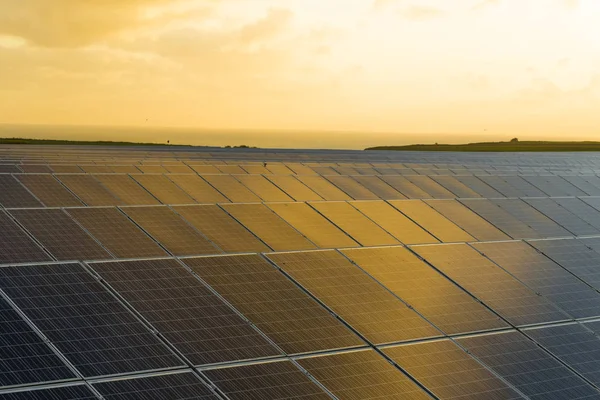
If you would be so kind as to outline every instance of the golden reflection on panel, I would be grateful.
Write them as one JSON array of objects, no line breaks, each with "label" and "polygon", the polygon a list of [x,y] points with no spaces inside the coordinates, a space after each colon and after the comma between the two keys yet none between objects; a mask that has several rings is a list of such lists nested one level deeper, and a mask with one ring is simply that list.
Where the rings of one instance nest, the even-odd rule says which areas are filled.
[{"label": "golden reflection on panel", "polygon": [[197,202],[171,181],[165,175],[132,175],[133,178],[164,204],[193,204]]},{"label": "golden reflection on panel", "polygon": [[291,201],[294,200],[271,182],[261,175],[250,175],[236,175],[235,178],[257,195],[264,201],[280,202]]},{"label": "golden reflection on panel", "polygon": [[167,177],[198,202],[201,203],[216,203],[229,202],[229,200],[200,177],[196,175],[183,175],[171,174]]},{"label": "golden reflection on panel", "polygon": [[90,206],[111,206],[123,204],[123,201],[115,196],[91,175],[54,175],[83,201]]},{"label": "golden reflection on panel", "polygon": [[324,178],[320,176],[298,175],[295,177],[315,192],[324,199],[330,201],[335,201],[352,200],[352,198]]},{"label": "golden reflection on panel", "polygon": [[203,175],[202,178],[204,179],[230,200],[231,202],[238,203],[253,202],[257,203],[262,201],[259,197],[233,177],[228,175]]},{"label": "golden reflection on panel", "polygon": [[285,176],[283,175],[273,175],[265,177],[284,191],[296,201],[310,201],[323,200],[323,198],[316,193],[303,183],[299,181],[294,177],[290,175]]},{"label": "golden reflection on panel", "polygon": [[112,192],[120,198],[125,205],[157,205],[161,203],[155,198],[151,194],[128,175],[95,175],[94,177]]}]

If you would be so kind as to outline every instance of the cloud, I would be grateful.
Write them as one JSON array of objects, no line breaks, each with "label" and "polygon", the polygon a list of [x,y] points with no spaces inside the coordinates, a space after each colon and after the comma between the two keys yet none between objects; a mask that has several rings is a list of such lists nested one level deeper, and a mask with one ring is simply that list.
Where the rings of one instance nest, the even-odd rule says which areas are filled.
[{"label": "cloud", "polygon": [[409,20],[418,21],[428,20],[437,18],[443,15],[445,13],[441,10],[436,8],[430,7],[414,5],[400,11],[401,15],[405,18]]},{"label": "cloud", "polygon": [[269,39],[283,31],[284,31],[292,19],[294,14],[290,10],[278,8],[271,8],[265,17],[251,24],[244,26],[239,33],[239,37],[242,42],[246,44],[250,44],[262,41],[262,40]]},{"label": "cloud", "polygon": [[147,7],[157,6],[170,3],[174,0],[20,0],[3,0],[0,16],[0,34],[4,34],[21,37],[34,44],[46,47],[76,47],[90,44],[123,30],[132,28],[144,23],[143,10]]}]

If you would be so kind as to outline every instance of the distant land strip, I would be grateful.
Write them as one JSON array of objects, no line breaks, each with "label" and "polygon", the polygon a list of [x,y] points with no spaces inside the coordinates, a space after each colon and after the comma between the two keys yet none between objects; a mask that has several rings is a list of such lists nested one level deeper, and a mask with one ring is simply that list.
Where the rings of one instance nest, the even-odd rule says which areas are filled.
[{"label": "distant land strip", "polygon": [[518,141],[514,139],[508,142],[487,142],[463,144],[419,144],[400,146],[380,146],[367,148],[364,150],[413,151],[479,152],[575,152],[600,151],[600,142],[594,141],[563,142],[559,141]]},{"label": "distant land strip", "polygon": [[201,146],[181,144],[159,143],[130,142],[122,141],[85,141],[67,140],[45,139],[12,138],[11,138],[0,138],[0,145],[5,144],[32,145],[76,145],[99,146],[160,146],[183,147],[217,148],[222,148],[255,149],[258,147],[245,145],[227,146]]}]

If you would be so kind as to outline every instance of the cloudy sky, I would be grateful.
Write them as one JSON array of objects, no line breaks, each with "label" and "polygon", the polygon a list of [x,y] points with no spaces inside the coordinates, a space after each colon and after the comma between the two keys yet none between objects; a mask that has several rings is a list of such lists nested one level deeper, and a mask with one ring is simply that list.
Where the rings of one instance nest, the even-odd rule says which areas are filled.
[{"label": "cloudy sky", "polygon": [[0,0],[0,123],[191,127],[218,129],[354,131],[438,134],[442,142],[445,134],[480,134],[482,138],[600,138],[600,0],[84,0]]}]

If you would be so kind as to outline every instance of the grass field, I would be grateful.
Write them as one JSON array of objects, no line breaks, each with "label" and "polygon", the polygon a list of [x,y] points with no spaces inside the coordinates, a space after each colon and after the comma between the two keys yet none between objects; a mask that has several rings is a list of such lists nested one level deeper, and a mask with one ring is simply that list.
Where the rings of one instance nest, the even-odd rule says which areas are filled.
[{"label": "grass field", "polygon": [[445,151],[468,152],[567,152],[590,151],[600,151],[600,142],[587,141],[573,142],[533,141],[511,141],[509,142],[487,142],[463,144],[420,144],[401,146],[381,146],[368,148],[364,150],[383,150],[406,151]]}]

